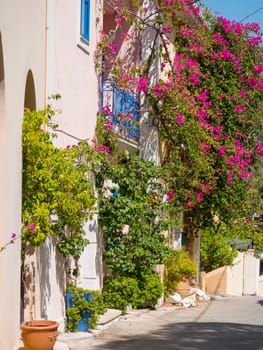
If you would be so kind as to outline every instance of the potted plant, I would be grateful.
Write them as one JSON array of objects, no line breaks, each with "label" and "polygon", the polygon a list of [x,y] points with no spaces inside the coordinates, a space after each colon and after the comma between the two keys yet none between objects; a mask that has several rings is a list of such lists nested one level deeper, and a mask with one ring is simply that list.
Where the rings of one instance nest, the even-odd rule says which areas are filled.
[{"label": "potted plant", "polygon": [[59,326],[58,322],[53,321],[49,320],[31,320],[33,321],[24,322],[21,326],[21,334],[24,345],[26,350],[52,350],[56,341],[58,333],[58,326]]},{"label": "potted plant", "polygon": [[189,294],[191,283],[191,278],[196,274],[197,270],[195,263],[190,259],[189,254],[185,249],[179,250],[174,250],[172,254],[166,259],[165,266],[165,276],[164,281],[165,297],[172,293],[176,291],[183,297],[187,296]]},{"label": "potted plant", "polygon": [[106,309],[101,293],[98,291],[85,289],[69,284],[67,288],[66,297],[66,311],[67,317],[66,330],[72,332],[87,332],[91,326],[92,329],[95,327],[98,321],[98,316],[104,313]]}]

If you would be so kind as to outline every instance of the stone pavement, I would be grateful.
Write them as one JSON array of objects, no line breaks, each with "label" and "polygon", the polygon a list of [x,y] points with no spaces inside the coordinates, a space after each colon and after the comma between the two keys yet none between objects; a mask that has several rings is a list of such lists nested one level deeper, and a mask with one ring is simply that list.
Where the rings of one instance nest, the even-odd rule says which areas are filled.
[{"label": "stone pavement", "polygon": [[100,317],[98,324],[96,328],[88,332],[65,333],[59,335],[57,339],[56,343],[53,350],[71,350],[72,348],[76,349],[80,349],[87,344],[94,335],[98,334],[115,321],[116,321],[120,318],[122,314],[120,310],[108,309],[106,313]]},{"label": "stone pavement", "polygon": [[[87,345],[89,341],[95,334],[99,334],[103,329],[111,324],[116,320],[121,317],[121,310],[108,309],[106,313],[100,317],[98,324],[96,328],[90,332],[63,333],[58,336],[55,344],[53,350],[69,350],[73,347],[76,349],[82,348],[83,344]],[[15,346],[14,350],[25,350],[21,339],[18,344]]]},{"label": "stone pavement", "polygon": [[83,335],[78,339],[67,341],[68,348],[61,348],[60,350],[140,350],[233,350],[263,350],[263,319],[262,314],[263,298],[255,296],[232,297],[228,296],[214,296],[211,301],[207,301],[197,302],[196,307],[185,308],[165,305],[154,310],[141,310],[131,311],[117,319],[119,321],[111,322],[102,329],[94,331],[93,336],[89,335]]},{"label": "stone pavement", "polygon": [[97,327],[89,332],[67,333],[60,334],[54,347],[54,350],[86,350],[92,342],[92,338],[103,338],[103,334],[106,329],[112,326],[114,322],[119,321],[123,321],[125,322],[129,320],[133,321],[138,320],[141,316],[149,314],[149,316],[158,317],[158,313],[169,312],[175,311],[177,309],[185,309],[184,307],[172,305],[170,304],[166,307],[165,304],[154,310],[146,309],[132,310],[128,312],[124,315],[118,310],[109,309],[106,314],[101,316],[100,320]]},{"label": "stone pavement", "polygon": [[[263,350],[263,319],[262,314],[263,298],[254,296],[233,297],[221,295],[211,297],[211,301],[197,301],[195,307],[186,308],[169,304],[165,304],[155,310],[144,309],[140,310],[133,310],[124,315],[116,310],[110,310],[101,319],[97,329],[84,333],[63,333],[58,336],[54,350],[133,350],[138,349],[149,350],[162,349],[167,350],[171,349],[188,350],[244,350]],[[17,350],[24,350],[23,346]]]}]

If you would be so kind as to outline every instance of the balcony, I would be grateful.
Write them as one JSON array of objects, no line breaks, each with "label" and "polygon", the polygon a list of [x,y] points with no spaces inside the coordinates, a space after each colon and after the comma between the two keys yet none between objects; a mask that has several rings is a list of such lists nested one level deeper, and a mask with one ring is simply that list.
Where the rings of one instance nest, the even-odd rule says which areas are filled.
[{"label": "balcony", "polygon": [[108,106],[111,111],[110,115],[113,126],[113,130],[118,134],[122,140],[132,143],[136,145],[139,139],[139,110],[140,106],[138,100],[134,94],[123,91],[118,88],[112,80],[108,81],[104,81],[102,84],[102,91],[101,106]]}]

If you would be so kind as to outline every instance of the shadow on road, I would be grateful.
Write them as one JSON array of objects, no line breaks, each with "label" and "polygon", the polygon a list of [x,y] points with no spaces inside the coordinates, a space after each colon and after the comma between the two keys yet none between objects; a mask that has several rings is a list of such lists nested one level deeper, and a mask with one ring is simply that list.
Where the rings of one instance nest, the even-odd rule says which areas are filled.
[{"label": "shadow on road", "polygon": [[116,350],[167,350],[171,349],[186,350],[224,350],[228,349],[235,350],[263,350],[263,326],[250,325],[234,323],[209,323],[195,322],[193,323],[178,323],[161,328],[158,332],[158,334],[154,333],[141,336],[126,336],[116,340],[108,340],[103,345],[94,346],[93,349]]}]

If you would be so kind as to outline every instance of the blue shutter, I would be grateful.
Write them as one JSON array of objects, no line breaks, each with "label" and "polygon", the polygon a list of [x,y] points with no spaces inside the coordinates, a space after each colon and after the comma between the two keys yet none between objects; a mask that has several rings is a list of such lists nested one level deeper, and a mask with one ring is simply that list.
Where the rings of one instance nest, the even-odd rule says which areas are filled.
[{"label": "blue shutter", "polygon": [[81,36],[85,39],[89,41],[90,37],[90,0],[81,0],[81,29],[80,27]]}]

